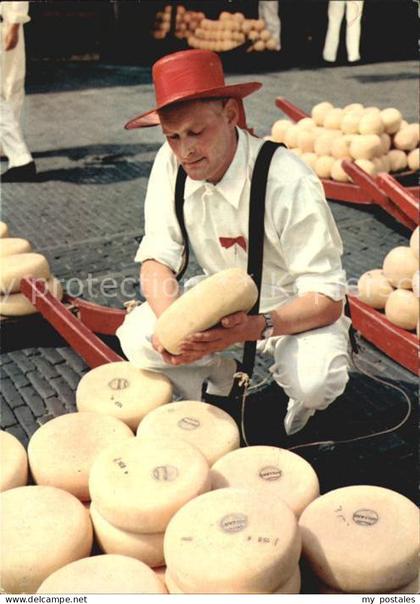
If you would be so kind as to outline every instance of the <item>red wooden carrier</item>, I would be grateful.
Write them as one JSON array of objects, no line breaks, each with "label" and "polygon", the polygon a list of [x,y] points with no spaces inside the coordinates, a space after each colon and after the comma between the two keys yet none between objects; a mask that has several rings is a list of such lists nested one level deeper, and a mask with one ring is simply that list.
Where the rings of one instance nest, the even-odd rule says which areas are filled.
[{"label": "red wooden carrier", "polygon": [[[343,169],[352,177],[354,183],[342,183],[327,179],[321,179],[326,197],[332,201],[340,201],[363,205],[376,204],[380,206],[397,220],[412,230],[418,222],[419,210],[420,186],[403,187],[393,176],[381,174],[373,178],[351,161],[343,160]],[[275,103],[286,115],[296,122],[310,116],[294,104],[281,97],[277,97]],[[413,173],[402,173],[400,177],[406,176]]]}]

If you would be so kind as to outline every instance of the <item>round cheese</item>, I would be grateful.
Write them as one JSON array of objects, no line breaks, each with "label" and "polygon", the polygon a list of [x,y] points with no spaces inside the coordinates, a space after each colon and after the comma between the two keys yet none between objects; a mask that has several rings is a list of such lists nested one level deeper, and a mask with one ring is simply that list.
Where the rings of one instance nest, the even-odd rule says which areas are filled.
[{"label": "round cheese", "polygon": [[331,171],[331,178],[336,181],[341,182],[347,182],[351,181],[349,176],[344,170],[342,166],[342,161],[341,159],[337,159],[332,166]]},{"label": "round cheese", "polygon": [[185,440],[199,449],[211,465],[224,455],[240,446],[240,436],[238,427],[230,415],[216,406],[198,401],[180,401],[158,408],[146,415],[139,425],[137,432],[138,437],[148,436],[153,437],[160,436]]},{"label": "round cheese", "polygon": [[331,155],[338,159],[351,159],[350,151],[350,147],[352,139],[352,135],[345,135],[334,138],[334,139],[331,145]]},{"label": "round cheese", "polygon": [[382,269],[375,269],[365,273],[359,278],[358,285],[358,296],[362,302],[376,309],[383,309],[390,294],[394,291],[393,288],[389,282],[385,277]]},{"label": "round cheese", "polygon": [[381,111],[381,115],[384,125],[386,133],[390,134],[394,134],[399,130],[402,120],[402,115],[400,111],[394,108],[387,108]]},{"label": "round cheese", "polygon": [[100,454],[95,461],[91,470],[89,485],[92,500],[99,513],[113,525],[128,531],[150,533],[163,532],[174,513],[188,501],[210,488],[209,466],[201,452],[186,441],[153,437],[144,439],[130,439],[109,448]]},{"label": "round cheese", "polygon": [[167,593],[162,583],[152,570],[145,564],[128,556],[116,555],[98,555],[79,560],[66,565],[55,572],[45,580],[39,588],[37,593],[90,594],[127,594],[131,593],[146,594],[158,594]]},{"label": "round cheese", "polygon": [[[419,583],[419,576],[416,576],[415,579],[406,585],[399,588],[395,590],[390,590],[386,593],[393,594],[415,594],[419,593],[420,588]],[[318,586],[320,594],[343,594],[344,592],[335,589],[322,582],[319,582]]]},{"label": "round cheese", "polygon": [[164,564],[163,547],[163,543],[164,533],[154,533],[148,534],[125,531],[116,527],[107,521],[97,510],[94,504],[90,505],[90,513],[94,529],[96,541],[102,551],[108,554],[119,554],[129,556],[137,559],[152,567],[157,567]]},{"label": "round cheese", "polygon": [[313,107],[311,112],[311,116],[314,121],[316,125],[322,126],[327,115],[329,111],[335,108],[331,103],[327,102],[322,102],[317,104]]},{"label": "round cheese", "polygon": [[346,105],[343,109],[343,111],[344,113],[352,111],[357,111],[362,114],[363,114],[364,110],[364,108],[363,104],[359,103],[353,103]]},{"label": "round cheese", "polygon": [[90,470],[94,460],[102,450],[117,442],[133,438],[133,434],[126,424],[113,417],[89,412],[63,414],[53,419],[44,424],[34,433],[29,442],[28,449],[29,464],[34,481],[38,484],[48,485],[63,489],[71,493],[81,500],[86,501],[90,499],[88,484]]},{"label": "round cheese", "polygon": [[284,143],[285,141],[285,134],[288,128],[292,127],[292,122],[284,119],[280,119],[275,122],[272,127],[271,134],[272,138],[275,142]]},{"label": "round cheese", "polygon": [[316,473],[308,462],[298,455],[290,451],[276,447],[268,446],[251,446],[232,451],[220,459],[212,466],[210,474],[213,489],[219,489],[225,487],[232,487],[245,488],[253,492],[259,492],[270,501],[279,499],[285,502],[298,517],[308,504],[319,496],[319,483]]},{"label": "round cheese", "polygon": [[248,312],[254,305],[258,296],[258,291],[253,279],[241,268],[231,268],[217,273],[201,281],[180,297],[161,314],[156,323],[155,333],[166,350],[173,354],[179,354],[181,342],[190,335],[207,329],[214,326],[224,317],[233,313],[241,311]]},{"label": "round cheese", "polygon": [[0,241],[0,257],[18,254],[31,252],[31,245],[27,240],[19,238],[2,238]]},{"label": "round cheese", "polygon": [[389,151],[391,147],[391,143],[392,143],[390,135],[385,132],[380,135],[381,145],[381,154],[384,155],[388,154]]},{"label": "round cheese", "polygon": [[412,128],[410,126],[398,131],[394,136],[393,143],[395,148],[406,151],[410,151],[416,148],[418,141],[418,133]]},{"label": "round cheese", "polygon": [[295,573],[301,550],[301,540],[295,516],[288,506],[281,499],[271,500],[260,493],[254,493],[245,489],[225,488],[204,494],[187,503],[174,516],[166,529],[164,541],[164,553],[168,572],[182,591],[195,593],[206,590],[212,593],[270,593],[280,584],[284,584]]},{"label": "round cheese", "polygon": [[418,260],[410,247],[406,246],[399,246],[392,249],[386,256],[383,263],[383,271],[385,276],[394,287],[406,289],[411,289],[411,283],[413,274],[417,271],[419,265]]},{"label": "round cheese", "polygon": [[134,431],[143,417],[151,410],[172,400],[172,386],[167,377],[161,374],[140,369],[125,361],[105,364],[97,367],[86,373],[79,382],[76,392],[76,404],[79,411],[90,411],[103,414],[112,415],[123,421]]},{"label": "round cheese", "polygon": [[289,149],[298,147],[298,137],[301,131],[300,131],[299,127],[295,124],[292,125],[292,126],[287,129],[284,135],[284,142]]},{"label": "round cheese", "polygon": [[409,169],[414,171],[419,170],[420,164],[420,149],[416,148],[409,152],[407,156],[407,161]]},{"label": "round cheese", "polygon": [[3,520],[0,524],[2,551],[2,557],[0,586],[8,593],[35,593],[42,581],[56,570],[66,564],[89,555],[92,545],[92,527],[87,510],[74,496],[60,489],[44,486],[25,486],[3,492],[0,496],[0,506]]},{"label": "round cheese", "polygon": [[412,282],[412,290],[414,295],[418,298],[420,298],[420,272],[419,270],[413,275]]},{"label": "round cheese", "polygon": [[382,150],[382,144],[381,140],[379,136],[374,134],[366,135],[355,136],[352,140],[350,146],[350,152],[351,156],[355,159],[361,159],[370,160],[377,156]]},{"label": "round cheese", "polygon": [[313,119],[308,117],[303,118],[301,119],[295,124],[301,129],[312,130],[317,127]]},{"label": "round cheese", "polygon": [[9,232],[8,225],[5,223],[1,221],[0,222],[0,238],[4,238],[8,237]]},{"label": "round cheese", "polygon": [[14,293],[20,291],[20,282],[23,277],[32,277],[42,279],[47,279],[50,275],[50,271],[48,263],[45,257],[40,254],[34,253],[22,253],[9,256],[2,264],[2,270],[0,274],[0,293],[5,294]]},{"label": "round cheese", "polygon": [[335,162],[334,158],[328,155],[322,155],[315,160],[314,167],[315,171],[319,178],[329,179],[331,176],[333,166]]},{"label": "round cheese", "polygon": [[409,241],[410,248],[417,259],[419,259],[419,232],[420,230],[418,226],[417,226],[415,230],[413,232],[410,238],[410,243]]},{"label": "round cheese", "polygon": [[385,315],[388,320],[399,327],[409,330],[415,330],[419,317],[419,300],[413,292],[403,289],[396,289],[388,298],[385,307]]},{"label": "round cheese", "polygon": [[304,153],[309,153],[314,151],[315,133],[313,130],[298,127],[297,144],[299,148]]},{"label": "round cheese", "polygon": [[391,172],[397,172],[403,170],[407,167],[407,156],[405,152],[401,150],[395,149],[391,149],[387,155],[389,159],[390,163],[390,168]]},{"label": "round cheese", "polygon": [[303,542],[303,553],[318,577],[333,588],[349,593],[364,593],[387,592],[411,582],[416,576],[418,571],[419,529],[419,516],[417,507],[407,498],[391,490],[375,486],[358,485],[336,489],[318,498],[305,509],[299,521]]},{"label": "round cheese", "polygon": [[379,135],[384,132],[384,123],[381,116],[380,112],[369,111],[362,116],[359,123],[358,129],[360,134],[365,135],[374,134]]},{"label": "round cheese", "polygon": [[[33,314],[38,312],[36,308],[24,294],[20,293],[12,293],[8,295],[0,295],[0,315],[9,316],[21,316]],[[52,277],[44,282],[46,291],[49,291],[53,295],[60,300],[63,298],[63,289],[60,282],[56,278]]]},{"label": "round cheese", "polygon": [[[301,574],[298,566],[293,575],[281,586],[276,589],[270,593],[279,594],[299,594],[301,587]],[[179,594],[184,593],[179,587],[176,582],[171,576],[167,569],[165,567],[165,583],[168,589],[169,593],[173,594],[177,593]],[[204,590],[198,593],[206,593]]]},{"label": "round cheese", "polygon": [[357,134],[359,131],[359,124],[363,114],[359,111],[351,111],[345,112],[344,110],[342,117],[340,126],[343,133],[346,134]]},{"label": "round cheese", "polygon": [[317,159],[317,155],[314,153],[303,153],[302,156],[301,155],[303,162],[304,160],[306,164],[314,170],[315,168],[315,163]]},{"label": "round cheese", "polygon": [[323,124],[325,128],[336,129],[340,129],[341,122],[344,116],[342,108],[334,108],[327,113],[324,120]]},{"label": "round cheese", "polygon": [[15,436],[5,431],[0,430],[0,456],[1,460],[0,469],[0,492],[26,485],[28,476],[28,463],[26,451],[23,446]]}]

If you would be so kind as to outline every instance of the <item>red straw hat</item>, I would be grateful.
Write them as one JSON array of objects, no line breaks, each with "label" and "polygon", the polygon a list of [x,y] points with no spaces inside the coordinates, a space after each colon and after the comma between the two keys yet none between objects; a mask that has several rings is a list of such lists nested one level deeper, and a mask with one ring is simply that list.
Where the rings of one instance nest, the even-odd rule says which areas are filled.
[{"label": "red straw hat", "polygon": [[206,50],[186,50],[167,55],[157,61],[153,66],[152,73],[156,99],[156,107],[131,119],[124,127],[130,129],[159,125],[159,118],[157,111],[171,104],[182,101],[206,98],[235,98],[239,100],[259,89],[263,84],[256,82],[252,82],[230,85],[225,85],[222,62],[216,53]]}]

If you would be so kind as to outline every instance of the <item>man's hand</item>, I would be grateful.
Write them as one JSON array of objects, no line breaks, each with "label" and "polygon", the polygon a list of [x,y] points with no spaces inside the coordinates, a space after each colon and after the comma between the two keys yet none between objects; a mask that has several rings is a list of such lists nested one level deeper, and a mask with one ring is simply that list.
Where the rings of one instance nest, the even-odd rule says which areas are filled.
[{"label": "man's hand", "polygon": [[17,46],[19,38],[19,24],[11,24],[7,29],[4,38],[4,50],[7,51],[13,50]]},{"label": "man's hand", "polygon": [[165,350],[155,335],[152,337],[152,345],[162,356],[165,361],[170,364],[175,366],[192,363],[209,354],[222,351],[234,344],[243,342],[249,339],[258,339],[261,328],[256,324],[258,320],[257,316],[249,316],[243,312],[238,312],[223,318],[218,326],[208,330],[190,335],[181,343],[181,354],[177,355],[172,355]]}]

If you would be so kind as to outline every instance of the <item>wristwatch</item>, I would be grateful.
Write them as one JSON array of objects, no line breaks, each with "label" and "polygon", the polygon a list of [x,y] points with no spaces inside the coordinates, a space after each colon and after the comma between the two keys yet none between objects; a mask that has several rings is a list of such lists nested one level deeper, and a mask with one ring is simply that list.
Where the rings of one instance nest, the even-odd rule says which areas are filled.
[{"label": "wristwatch", "polygon": [[262,317],[264,318],[265,324],[265,325],[261,333],[260,339],[264,339],[268,338],[272,336],[274,331],[274,327],[272,317],[270,313],[262,313]]}]

